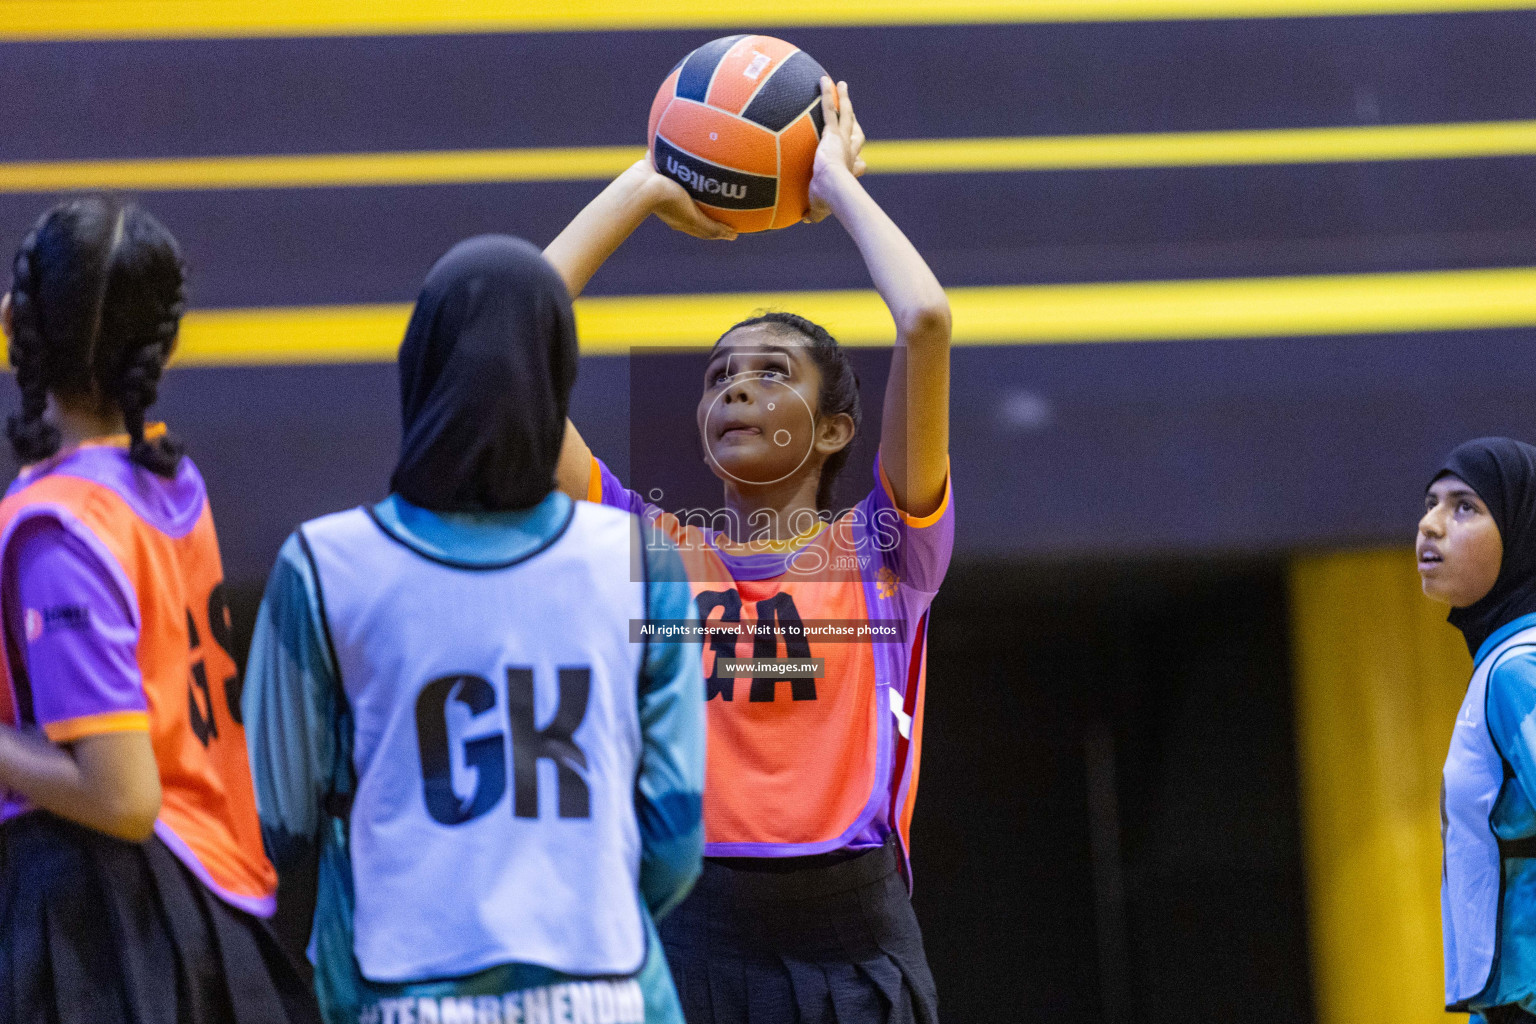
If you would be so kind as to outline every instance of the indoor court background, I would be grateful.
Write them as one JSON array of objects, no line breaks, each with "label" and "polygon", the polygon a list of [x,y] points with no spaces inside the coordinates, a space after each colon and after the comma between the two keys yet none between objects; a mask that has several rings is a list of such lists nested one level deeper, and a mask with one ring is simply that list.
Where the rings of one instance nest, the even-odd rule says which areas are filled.
[{"label": "indoor court background", "polygon": [[[415,291],[432,261],[462,236],[504,230],[543,244],[642,147],[649,98],[675,60],[709,38],[744,30],[785,36],[848,82],[871,142],[866,183],[953,290],[956,562],[933,611],[925,755],[914,837],[915,897],[948,1021],[1440,1021],[1438,771],[1470,660],[1418,588],[1409,550],[1426,477],[1456,442],[1484,433],[1534,437],[1531,374],[1536,291],[1536,4],[1434,0],[1047,0],[671,3],[348,2],[186,3],[14,0],[0,8],[0,241],[8,252],[59,193],[102,188],[137,195],[184,243],[192,311],[160,407],[208,478],[241,631],[247,632],[276,548],[300,520],[383,496],[398,434],[393,350]],[[891,336],[852,244],[833,222],[709,245],[648,223],[597,276],[579,310],[585,352],[572,413],[596,451],[625,475],[654,464],[680,408],[690,419],[701,370],[661,371],[759,305],[795,309],[865,347]],[[886,353],[858,351],[872,441]],[[849,501],[869,485],[870,445],[843,479]]]}]

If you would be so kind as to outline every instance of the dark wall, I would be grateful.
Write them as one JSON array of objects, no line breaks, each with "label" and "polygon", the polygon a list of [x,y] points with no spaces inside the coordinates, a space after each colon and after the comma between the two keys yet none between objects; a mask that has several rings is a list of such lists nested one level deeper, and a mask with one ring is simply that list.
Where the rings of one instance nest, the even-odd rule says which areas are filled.
[{"label": "dark wall", "polygon": [[[1535,81],[1536,14],[1523,11],[1395,17],[776,29],[849,83],[862,121],[873,139],[996,137],[1429,123],[1529,118]],[[642,144],[650,100],[672,63],[718,30],[313,39],[0,44],[0,93],[9,112],[0,161]],[[871,177],[870,186],[949,286],[1491,266],[1527,263],[1536,234],[1536,159],[1519,158],[986,174],[911,174]],[[465,235],[500,229],[546,243],[595,190],[594,182],[153,192],[150,202],[188,248],[194,305],[216,307],[407,301],[435,257]],[[593,292],[635,293],[865,287],[866,275],[848,238],[831,223],[750,237],[729,247],[707,246],[658,227],[627,244],[593,283]],[[0,194],[0,241],[13,245],[51,196]]]},{"label": "dark wall", "polygon": [[[1527,10],[1386,17],[1319,17],[1066,23],[790,26],[769,30],[807,50],[833,74],[854,84],[861,118],[887,138],[1035,135],[1517,119],[1528,117],[1536,20]],[[0,142],[2,160],[617,144],[642,141],[650,98],[678,58],[724,30],[704,29],[202,40],[198,39],[0,44],[0,80],[20,117]]]},{"label": "dark wall", "polygon": [[1297,1024],[1311,1019],[1284,595],[1279,565],[1265,563],[1161,563],[1132,566],[1035,563],[982,566],[957,566],[933,608],[924,756],[913,840],[916,903],[948,1020],[1078,1020],[1117,1023],[1201,1020]]}]

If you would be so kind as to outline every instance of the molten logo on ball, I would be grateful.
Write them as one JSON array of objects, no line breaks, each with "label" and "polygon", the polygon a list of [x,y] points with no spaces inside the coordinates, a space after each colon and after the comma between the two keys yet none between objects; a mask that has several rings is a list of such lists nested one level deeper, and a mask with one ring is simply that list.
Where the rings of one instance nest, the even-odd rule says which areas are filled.
[{"label": "molten logo on ball", "polygon": [[674,156],[668,155],[665,161],[665,170],[667,174],[677,180],[691,191],[737,199],[745,199],[747,192],[747,185],[724,183],[714,177],[705,177],[696,170],[679,163]]},{"label": "molten logo on ball", "polygon": [[686,188],[695,201],[713,208],[744,210],[773,204],[776,186],[772,178],[742,173],[695,158],[678,150],[664,138],[655,139],[655,164],[658,170]]}]

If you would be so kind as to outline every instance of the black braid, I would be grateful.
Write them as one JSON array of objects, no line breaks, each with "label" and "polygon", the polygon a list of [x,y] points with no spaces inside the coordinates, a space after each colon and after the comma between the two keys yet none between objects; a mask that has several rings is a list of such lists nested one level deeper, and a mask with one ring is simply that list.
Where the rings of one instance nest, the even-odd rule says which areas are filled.
[{"label": "black braid", "polygon": [[164,321],[159,329],[161,340],[135,350],[117,380],[117,398],[131,442],[130,459],[163,477],[174,477],[184,450],[180,442],[168,432],[153,440],[145,439],[145,410],[157,400],[159,382],[175,333],[180,313],[178,304],[176,314]]},{"label": "black braid", "polygon": [[43,419],[47,401],[47,381],[45,351],[35,300],[35,283],[32,264],[38,241],[38,230],[27,235],[13,262],[13,282],[11,290],[12,329],[7,353],[21,394],[21,413],[8,418],[6,433],[18,459],[24,464],[34,463],[50,457],[58,451],[61,441],[58,429]]},{"label": "black braid", "polygon": [[153,441],[145,438],[145,412],[158,399],[158,388],[163,369],[174,347],[184,306],[182,262],[174,252],[149,254],[159,259],[144,260],[145,249],[131,246],[149,225],[163,232],[147,215],[130,207],[129,216],[140,215],[124,224],[124,242],[112,258],[103,308],[101,329],[105,354],[97,373],[103,389],[121,410],[130,440],[130,459],[164,477],[174,477],[184,448],[168,432]]}]

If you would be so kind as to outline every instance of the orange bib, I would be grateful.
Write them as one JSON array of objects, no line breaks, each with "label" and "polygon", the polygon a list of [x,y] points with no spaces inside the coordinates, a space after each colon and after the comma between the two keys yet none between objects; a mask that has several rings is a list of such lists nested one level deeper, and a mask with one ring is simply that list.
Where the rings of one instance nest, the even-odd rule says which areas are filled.
[{"label": "orange bib", "polygon": [[[754,635],[753,627],[862,622],[868,618],[865,584],[856,566],[838,561],[835,535],[850,528],[846,519],[833,523],[805,546],[827,548],[826,567],[808,577],[787,574],[763,580],[733,580],[725,561],[697,527],[682,527],[672,515],[662,515],[657,522],[679,546],[704,626],[740,627],[735,636],[717,632],[704,644],[703,661],[709,738],[704,797],[706,840],[709,855],[802,855],[838,849],[871,820],[881,801],[891,758],[890,715],[882,714],[875,658],[869,643]],[[824,675],[814,679],[731,676],[720,664],[730,658],[823,658]]]},{"label": "orange bib", "polygon": [[[277,874],[264,853],[240,714],[237,668],[228,650],[230,625],[217,538],[206,499],[194,527],[181,537],[169,536],[141,518],[117,492],[102,484],[61,473],[42,476],[0,503],[0,536],[8,542],[19,520],[44,514],[84,526],[100,543],[130,587],[139,622],[137,657],[148,709],[148,728],[160,775],[162,802],[155,832],[209,887],[235,906],[263,916],[272,913]],[[0,665],[0,693],[10,700],[27,685],[25,665],[12,665],[17,656],[9,643]]]}]

